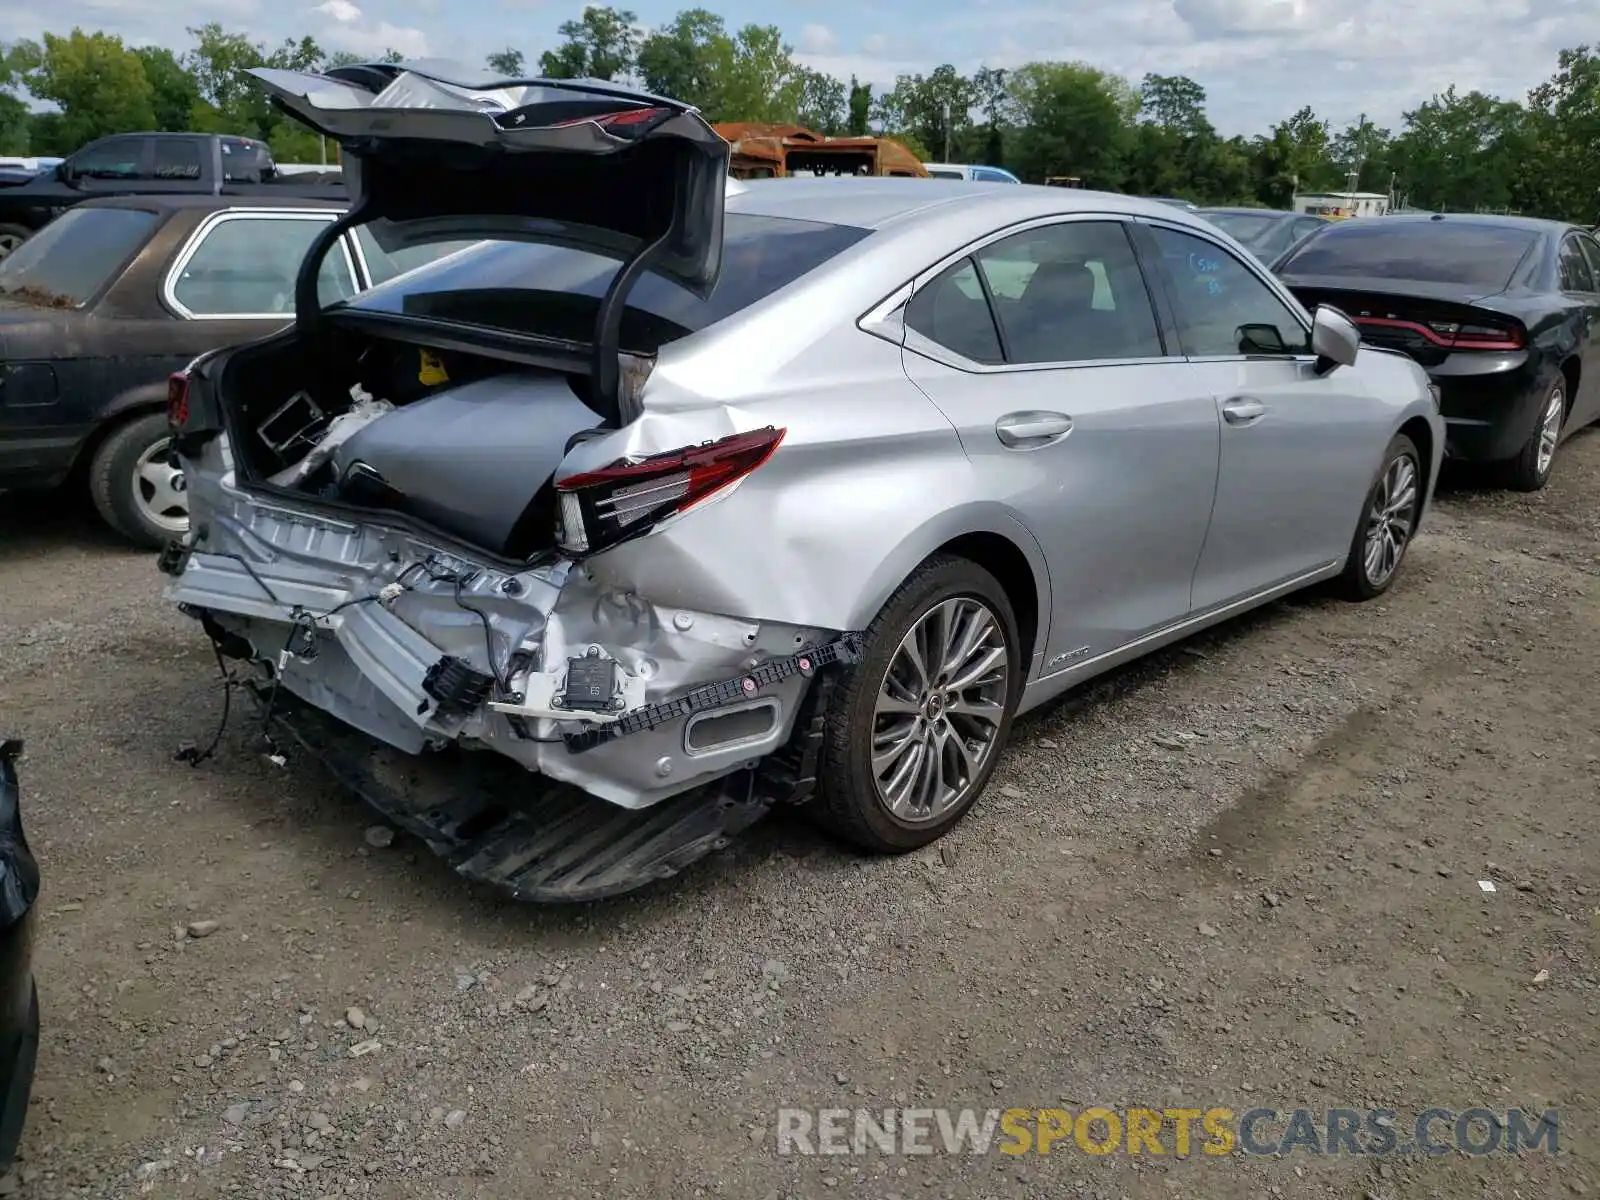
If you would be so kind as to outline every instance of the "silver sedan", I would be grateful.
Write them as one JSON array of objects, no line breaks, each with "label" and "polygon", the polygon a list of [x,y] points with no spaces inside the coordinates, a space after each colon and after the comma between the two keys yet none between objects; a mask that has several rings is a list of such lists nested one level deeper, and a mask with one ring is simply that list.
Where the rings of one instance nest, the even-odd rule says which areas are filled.
[{"label": "silver sedan", "polygon": [[355,213],[384,245],[483,239],[343,304],[315,309],[316,253],[303,269],[296,329],[198,362],[174,383],[176,439],[189,482],[193,532],[167,556],[174,597],[201,618],[222,652],[247,662],[277,714],[311,712],[412,763],[468,748],[491,751],[596,805],[592,843],[555,870],[547,794],[490,789],[492,817],[456,798],[426,810],[368,786],[367,796],[472,872],[535,899],[619,890],[731,837],[728,814],[796,800],[870,852],[905,852],[943,835],[981,796],[1016,716],[1115,666],[1287,593],[1328,581],[1356,600],[1386,592],[1429,505],[1444,443],[1436,397],[1421,369],[1403,355],[1362,347],[1348,318],[1328,307],[1309,314],[1253,257],[1204,218],[1155,202],[1070,189],[905,179],[779,180],[724,187],[727,147],[684,105],[582,84],[477,79],[387,64],[329,79],[261,72],[277,99],[360,154]]}]

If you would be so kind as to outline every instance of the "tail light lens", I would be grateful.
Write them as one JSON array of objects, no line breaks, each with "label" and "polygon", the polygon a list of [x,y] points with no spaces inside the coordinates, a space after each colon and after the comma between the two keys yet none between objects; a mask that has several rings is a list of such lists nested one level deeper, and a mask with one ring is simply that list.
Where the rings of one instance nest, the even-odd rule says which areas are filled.
[{"label": "tail light lens", "polygon": [[590,554],[647,531],[664,518],[681,512],[752,473],[774,454],[787,431],[780,428],[766,428],[634,461],[623,460],[600,469],[575,475],[555,484],[560,503],[558,543],[571,554]]},{"label": "tail light lens", "polygon": [[1417,321],[1393,318],[1362,317],[1357,319],[1358,326],[1365,328],[1406,330],[1420,335],[1434,345],[1451,350],[1496,351],[1516,351],[1526,348],[1525,331],[1519,326],[1505,326],[1445,321]]},{"label": "tail light lens", "polygon": [[170,429],[175,432],[180,431],[187,422],[189,414],[189,376],[186,370],[169,375],[167,390],[167,416]]}]

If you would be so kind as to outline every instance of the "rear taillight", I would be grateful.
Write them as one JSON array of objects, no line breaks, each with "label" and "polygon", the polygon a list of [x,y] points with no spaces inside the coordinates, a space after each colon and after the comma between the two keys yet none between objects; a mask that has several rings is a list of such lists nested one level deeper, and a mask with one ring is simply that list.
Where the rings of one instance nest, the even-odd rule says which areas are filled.
[{"label": "rear taillight", "polygon": [[167,391],[167,415],[169,426],[174,432],[180,431],[187,422],[189,414],[189,376],[187,371],[173,373],[169,377]]},{"label": "rear taillight", "polygon": [[675,110],[663,107],[639,107],[615,112],[570,119],[553,123],[550,128],[570,126],[591,122],[614,135],[625,138],[638,138],[651,131],[674,115]]},{"label": "rear taillight", "polygon": [[558,541],[562,548],[573,554],[593,553],[647,531],[662,519],[681,512],[752,473],[773,455],[785,435],[785,429],[769,427],[634,461],[620,461],[603,468],[571,476],[555,484],[560,502]]},{"label": "rear taillight", "polygon": [[1392,318],[1363,317],[1356,319],[1357,325],[1364,328],[1397,329],[1416,333],[1435,345],[1448,350],[1515,351],[1526,347],[1525,337],[1522,328],[1446,321],[1417,321]]}]

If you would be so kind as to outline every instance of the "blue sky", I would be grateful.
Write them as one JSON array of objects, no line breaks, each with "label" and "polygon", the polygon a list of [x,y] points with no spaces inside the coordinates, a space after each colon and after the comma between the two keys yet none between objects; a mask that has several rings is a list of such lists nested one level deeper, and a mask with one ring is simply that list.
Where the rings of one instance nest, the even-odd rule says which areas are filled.
[{"label": "blue sky", "polygon": [[[1212,119],[1225,134],[1258,132],[1307,103],[1339,127],[1364,112],[1381,124],[1397,124],[1401,112],[1452,83],[1520,99],[1553,71],[1558,47],[1600,42],[1600,3],[1587,0],[1330,0],[878,0],[797,0],[786,6],[731,0],[719,7],[731,27],[750,22],[779,25],[801,60],[847,79],[852,73],[879,86],[946,61],[967,72],[981,65],[1009,67],[1037,58],[1083,59],[1137,81],[1145,72],[1192,75],[1207,88]],[[186,27],[214,19],[266,41],[309,32],[327,47],[376,54],[389,45],[405,53],[480,62],[486,52],[509,44],[525,51],[531,65],[582,5],[524,0],[136,0],[0,0],[0,37],[13,38],[68,31],[75,25],[118,33],[131,43],[187,47]],[[642,0],[633,6],[643,26],[665,23],[683,5]]]}]

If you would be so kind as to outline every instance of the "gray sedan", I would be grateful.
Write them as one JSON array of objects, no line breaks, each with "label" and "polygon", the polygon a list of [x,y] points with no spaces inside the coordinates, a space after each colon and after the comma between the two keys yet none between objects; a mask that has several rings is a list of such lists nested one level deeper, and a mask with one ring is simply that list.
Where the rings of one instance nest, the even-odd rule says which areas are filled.
[{"label": "gray sedan", "polygon": [[[685,105],[592,84],[479,78],[433,66],[369,66],[335,79],[258,71],[276,99],[359,155],[357,215],[385,246],[475,236],[484,240],[342,303],[316,305],[317,250],[303,266],[296,329],[198,362],[173,384],[176,439],[190,486],[193,531],[165,557],[175,599],[257,677],[268,707],[328,761],[354,736],[359,752],[338,759],[366,797],[470,873],[535,900],[604,894],[670,873],[775,803],[798,802],[869,852],[904,852],[937,839],[974,805],[1018,715],[1113,667],[1261,604],[1325,580],[1359,600],[1390,589],[1430,500],[1444,441],[1435,395],[1415,362],[1365,346],[1338,310],[1308,312],[1237,243],[1200,217],[1154,202],[1077,190],[885,178],[725,183],[727,146]],[[407,764],[391,780],[435,759],[458,764],[424,803],[359,774],[375,747]],[[497,756],[519,768],[520,785],[469,783]]]}]

